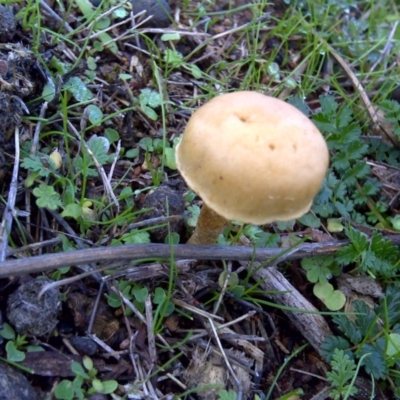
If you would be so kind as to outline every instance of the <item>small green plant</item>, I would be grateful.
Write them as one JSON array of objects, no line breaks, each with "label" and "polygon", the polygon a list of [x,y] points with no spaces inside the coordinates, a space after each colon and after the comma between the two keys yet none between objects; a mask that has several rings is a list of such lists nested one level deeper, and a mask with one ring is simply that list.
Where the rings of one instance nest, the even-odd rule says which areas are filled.
[{"label": "small green plant", "polygon": [[6,346],[5,346],[7,357],[7,361],[14,362],[20,362],[24,360],[26,352],[43,351],[43,347],[29,345],[25,335],[20,335],[15,333],[14,329],[7,323],[3,323],[3,327],[0,331],[0,336],[7,340]]},{"label": "small green plant", "polygon": [[190,73],[195,79],[200,79],[203,77],[203,73],[200,68],[196,65],[185,61],[184,56],[180,52],[176,50],[174,42],[178,42],[181,38],[178,33],[169,33],[162,35],[161,40],[169,43],[172,48],[166,48],[164,54],[164,60],[167,70],[167,74],[174,69],[181,68],[185,71]]},{"label": "small green plant", "polygon": [[332,336],[326,339],[322,346],[322,353],[328,362],[332,361],[335,349],[342,350],[353,360],[359,360],[361,367],[376,380],[386,380],[398,397],[400,393],[398,389],[400,382],[400,312],[400,293],[395,285],[388,287],[378,306],[373,311],[365,302],[357,300],[352,303],[355,314],[349,317],[343,314],[333,315],[333,321],[341,332],[341,336]]},{"label": "small green plant", "polygon": [[157,138],[153,139],[149,137],[145,137],[139,141],[139,146],[144,150],[149,153],[153,153],[157,155],[162,157],[163,165],[173,170],[176,170],[175,153],[175,148],[179,141],[178,137],[173,141],[172,148],[169,142],[165,142],[163,139]]},{"label": "small green plant", "polygon": [[[149,294],[149,292],[147,288],[131,281],[121,280],[118,285],[119,290],[125,298],[131,301],[140,312],[144,312],[144,304]],[[160,287],[154,289],[154,294],[152,299],[153,303],[156,307],[155,314],[156,316],[161,313],[164,317],[169,316],[175,309],[174,305],[170,301],[164,289]],[[121,299],[116,293],[110,293],[107,297],[108,304],[113,308],[117,308],[121,306]],[[127,315],[131,315],[132,313],[130,309],[126,308]]]},{"label": "small green plant", "polygon": [[327,372],[327,377],[328,381],[331,385],[330,396],[335,400],[339,400],[345,397],[353,396],[357,394],[358,390],[351,382],[356,374],[356,365],[353,360],[343,350],[335,349],[330,362],[331,367],[331,371]]},{"label": "small green plant", "polygon": [[397,265],[399,258],[399,249],[388,239],[383,236],[382,233],[375,231],[369,239],[367,235],[351,227],[346,230],[346,235],[351,243],[339,250],[336,256],[336,261],[343,265],[354,265],[358,272],[367,272],[377,277],[387,279],[397,274]]},{"label": "small green plant", "polygon": [[233,392],[235,391],[220,390],[218,394],[218,400],[236,400],[237,398],[237,393]]},{"label": "small green plant", "polygon": [[160,93],[156,91],[149,88],[141,89],[141,94],[140,92],[139,98],[140,106],[142,110],[148,117],[154,121],[158,120],[158,116],[155,110],[162,105],[162,99]]},{"label": "small green plant", "polygon": [[76,3],[80,11],[83,15],[85,19],[85,24],[89,24],[91,29],[90,33],[95,35],[96,39],[93,43],[93,52],[102,52],[105,48],[115,54],[118,52],[118,46],[112,36],[106,32],[111,26],[113,21],[111,20],[118,18],[125,18],[128,12],[124,7],[116,8],[111,15],[111,19],[109,16],[104,16],[99,19],[99,15],[116,2],[109,1],[101,2],[101,5],[105,8],[95,7],[90,1],[84,0],[77,0]]},{"label": "small green plant", "polygon": [[392,128],[394,133],[397,137],[398,141],[400,138],[400,105],[397,101],[393,100],[385,100],[380,103],[380,108],[384,111],[385,115],[385,119],[392,124]]},{"label": "small green plant", "polygon": [[340,217],[360,223],[368,222],[363,208],[367,206],[371,213],[369,217],[373,223],[379,222],[386,227],[390,226],[381,211],[374,203],[373,197],[379,193],[380,183],[374,178],[370,178],[370,167],[364,158],[369,149],[367,143],[361,139],[362,129],[359,123],[355,118],[350,108],[346,105],[340,105],[330,96],[320,96],[321,111],[313,115],[313,120],[325,136],[331,152],[331,168],[322,189],[314,202],[313,211],[321,217]]},{"label": "small green plant", "polygon": [[76,362],[72,362],[71,369],[76,376],[73,381],[65,379],[61,381],[57,386],[55,390],[55,397],[62,400],[83,399],[88,395],[97,393],[100,394],[111,394],[117,389],[118,385],[117,381],[111,380],[101,381],[97,376],[98,370],[94,368],[92,360],[86,356],[83,359],[83,366]]},{"label": "small green plant", "polygon": [[328,281],[329,279],[340,274],[340,269],[338,264],[333,256],[318,256],[314,257],[301,259],[301,267],[305,270],[308,281],[315,284],[313,289],[314,295],[320,299],[326,306],[330,310],[335,311],[340,309],[344,306],[346,299],[344,294],[340,291],[334,289],[332,285]]}]

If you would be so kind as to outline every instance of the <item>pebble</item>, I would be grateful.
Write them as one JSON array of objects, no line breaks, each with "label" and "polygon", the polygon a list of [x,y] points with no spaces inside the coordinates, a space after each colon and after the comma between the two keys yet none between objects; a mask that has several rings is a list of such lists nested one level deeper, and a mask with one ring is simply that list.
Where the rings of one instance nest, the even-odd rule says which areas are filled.
[{"label": "pebble", "polygon": [[131,0],[132,10],[135,15],[145,10],[146,14],[142,18],[146,18],[149,16],[154,16],[143,25],[140,25],[145,27],[160,28],[168,27],[171,23],[172,19],[171,12],[171,8],[166,0]]}]

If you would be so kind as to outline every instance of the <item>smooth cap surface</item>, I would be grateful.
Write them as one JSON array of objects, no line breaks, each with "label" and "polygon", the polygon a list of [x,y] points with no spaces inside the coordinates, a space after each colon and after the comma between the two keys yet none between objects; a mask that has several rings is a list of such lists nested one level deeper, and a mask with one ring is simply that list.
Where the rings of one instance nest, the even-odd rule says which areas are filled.
[{"label": "smooth cap surface", "polygon": [[278,220],[288,220],[300,217],[310,209],[313,198],[320,189],[329,164],[329,153],[324,139],[318,129],[302,112],[285,102],[256,92],[244,91],[217,96],[194,112],[188,123],[176,153],[176,160],[178,169],[190,188],[198,194],[209,207],[228,220],[239,220],[246,223],[263,224]]}]

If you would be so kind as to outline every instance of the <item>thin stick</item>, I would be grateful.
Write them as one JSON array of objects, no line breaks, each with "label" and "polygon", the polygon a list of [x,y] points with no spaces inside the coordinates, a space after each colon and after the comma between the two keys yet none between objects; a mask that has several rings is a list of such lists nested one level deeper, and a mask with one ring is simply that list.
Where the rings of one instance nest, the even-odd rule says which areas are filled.
[{"label": "thin stick", "polygon": [[68,126],[75,135],[83,145],[88,153],[92,159],[94,163],[103,182],[104,187],[109,197],[113,202],[116,207],[118,214],[120,207],[119,202],[114,193],[110,183],[106,175],[103,167],[98,161],[86,142],[81,136],[77,130],[71,122],[67,121]]},{"label": "thin stick", "polygon": [[41,107],[41,108],[38,121],[36,126],[35,129],[34,137],[33,138],[31,147],[30,152],[31,155],[36,155],[38,149],[40,132],[41,132],[42,119],[43,119],[48,106],[48,102],[44,102]]},{"label": "thin stick", "polygon": [[[191,259],[210,260],[264,261],[282,254],[282,248],[262,248],[255,249],[245,246],[213,246],[191,245],[177,245],[172,247],[168,244],[136,244],[132,245],[112,246],[62,252],[55,254],[49,254],[7,261],[0,264],[0,278],[11,276],[54,270],[61,267],[96,262],[100,262],[162,258],[169,259],[172,252],[175,260],[187,260]],[[319,255],[328,255],[333,254],[350,242],[347,240],[322,243],[302,244],[297,247],[295,251],[290,253],[286,258],[282,258],[280,261],[294,260]],[[385,237],[396,245],[400,245],[400,235],[389,235]]]},{"label": "thin stick", "polygon": [[8,243],[8,235],[11,231],[13,219],[15,211],[14,207],[16,199],[18,182],[18,177],[20,157],[19,132],[19,128],[16,126],[14,135],[15,139],[15,155],[13,172],[11,181],[6,209],[4,213],[4,217],[2,223],[0,227],[0,239],[1,245],[0,262],[3,262],[6,258]]},{"label": "thin stick", "polygon": [[73,30],[71,26],[63,19],[47,4],[45,0],[41,0],[40,2],[40,6],[53,18],[62,25],[63,25],[67,32],[73,32]]}]

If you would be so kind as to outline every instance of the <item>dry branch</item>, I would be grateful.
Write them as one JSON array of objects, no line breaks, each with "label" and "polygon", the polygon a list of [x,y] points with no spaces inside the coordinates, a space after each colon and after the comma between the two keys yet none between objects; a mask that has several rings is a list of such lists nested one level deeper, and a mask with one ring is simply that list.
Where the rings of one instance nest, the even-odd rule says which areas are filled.
[{"label": "dry branch", "polygon": [[[224,246],[178,245],[172,246],[165,244],[137,244],[135,245],[128,245],[94,248],[49,254],[10,260],[0,263],[0,278],[53,270],[63,267],[91,263],[117,261],[125,260],[130,261],[142,259],[162,259],[187,260],[191,259],[204,260],[261,261],[265,262],[282,254],[286,250],[282,248],[254,248],[243,246],[232,247]],[[302,244],[293,249],[290,253],[279,259],[281,261],[300,259],[313,256],[333,254],[345,245],[349,244],[349,240],[340,240],[321,243]],[[400,235],[384,236],[396,245],[400,245]]]}]

